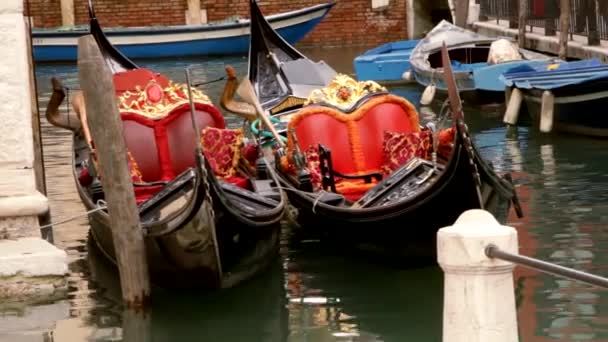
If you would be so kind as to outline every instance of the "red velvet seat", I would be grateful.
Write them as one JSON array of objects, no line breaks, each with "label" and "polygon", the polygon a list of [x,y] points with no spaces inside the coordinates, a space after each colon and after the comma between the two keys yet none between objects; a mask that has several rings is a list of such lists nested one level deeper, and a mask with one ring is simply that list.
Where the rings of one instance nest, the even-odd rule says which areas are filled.
[{"label": "red velvet seat", "polygon": [[[420,131],[418,114],[412,104],[403,98],[388,94],[384,94],[373,97],[351,113],[345,113],[330,107],[322,106],[310,106],[303,109],[290,120],[289,129],[295,129],[299,147],[303,152],[311,146],[323,145],[330,150],[333,167],[338,172],[349,175],[359,175],[374,172],[380,172],[384,160],[383,151],[384,132],[388,131],[404,133]],[[341,180],[343,186],[337,183],[338,192],[345,192],[349,188],[357,188],[358,193],[366,190],[374,184],[369,184],[362,186],[359,181],[351,181]],[[287,144],[293,147],[293,142],[290,136]]]},{"label": "red velvet seat", "polygon": [[[138,69],[116,74],[114,80],[123,126],[123,131],[127,147],[136,163],[144,182],[169,181],[187,169],[195,165],[195,139],[200,139],[200,133],[194,132],[191,121],[189,101],[185,85],[174,84],[162,76],[145,69]],[[195,116],[199,129],[209,126],[220,128],[226,127],[223,116],[200,91],[193,89],[193,95],[195,106]],[[138,202],[144,201],[162,186],[145,187],[135,187]]]}]

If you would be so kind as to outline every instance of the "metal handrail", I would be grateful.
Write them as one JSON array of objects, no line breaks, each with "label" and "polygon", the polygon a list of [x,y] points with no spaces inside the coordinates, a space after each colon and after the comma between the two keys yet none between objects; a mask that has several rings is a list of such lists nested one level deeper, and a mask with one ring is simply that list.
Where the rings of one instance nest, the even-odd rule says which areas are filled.
[{"label": "metal handrail", "polygon": [[485,249],[485,253],[487,257],[508,261],[523,266],[541,271],[546,273],[568,278],[601,287],[608,288],[608,278],[606,278],[581,271],[554,264],[533,258],[506,252],[502,250],[497,246],[493,244],[489,244]]},{"label": "metal handrail", "polygon": [[[570,33],[588,36],[589,34],[586,23],[586,16],[595,17],[597,22],[595,28],[600,39],[608,39],[608,3],[604,0],[572,0],[571,7],[571,22]],[[480,16],[489,19],[516,21],[518,20],[518,0],[475,0],[480,6]],[[540,16],[536,16],[534,9],[537,5],[538,1],[532,0],[527,0],[527,7],[526,24],[532,27],[546,27],[546,21],[552,21],[553,30],[559,26],[559,0],[555,0],[552,2],[542,1],[544,15]],[[517,23],[513,23],[512,28],[517,27]],[[549,35],[555,35],[554,31]]]}]

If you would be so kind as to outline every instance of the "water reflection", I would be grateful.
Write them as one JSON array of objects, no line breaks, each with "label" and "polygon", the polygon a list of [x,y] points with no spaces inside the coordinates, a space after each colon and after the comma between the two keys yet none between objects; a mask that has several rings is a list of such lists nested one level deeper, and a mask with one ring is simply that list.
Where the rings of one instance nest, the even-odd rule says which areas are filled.
[{"label": "water reflection", "polygon": [[351,255],[326,250],[316,244],[306,244],[302,249],[290,251],[286,264],[290,322],[290,341],[440,341],[441,334],[442,278],[441,271],[435,267],[406,270],[398,270],[388,267],[384,267]]},{"label": "water reflection", "polygon": [[[61,304],[64,311],[58,310],[57,325],[27,329],[28,341],[84,341],[85,336],[94,341],[199,341],[441,341],[442,274],[438,268],[398,270],[338,252],[328,251],[313,243],[286,246],[283,262],[268,272],[236,289],[212,293],[171,293],[155,290],[152,311],[148,317],[126,316],[120,304],[120,289],[115,269],[96,256],[87,242],[87,220],[83,218],[56,227],[55,240],[60,247],[67,249],[70,259],[70,298]],[[500,106],[475,107],[465,102],[466,120],[481,153],[498,171],[512,173],[525,214],[522,220],[509,216],[509,223],[518,230],[521,253],[595,273],[608,275],[608,232],[604,228],[608,220],[608,141],[569,136],[545,136],[528,127],[508,128],[501,122],[504,108]],[[578,283],[518,267],[516,271],[516,287],[521,341],[608,341],[608,294],[604,291]],[[70,171],[69,133],[50,126],[42,118],[44,151],[50,204],[54,220],[83,212]],[[194,82],[213,81],[223,76],[225,65],[233,65],[240,76],[246,75],[247,60],[239,56],[208,59],[186,59],[167,62],[147,61],[140,64],[164,73],[177,82],[185,79],[184,68],[192,65]],[[46,106],[50,90],[50,77],[56,75],[71,89],[79,88],[75,65],[47,65],[38,67],[37,76],[41,109]],[[313,58],[326,60],[341,72],[352,73],[352,52],[325,50],[313,52]],[[12,311],[0,317],[0,341],[18,341],[23,332],[11,330],[13,319],[25,311]],[[418,105],[420,90],[416,85],[390,89]],[[223,82],[206,84],[203,89],[217,103]],[[426,113],[429,119],[440,110],[441,102],[439,98]],[[228,115],[229,125],[238,126],[242,122],[235,115]],[[30,310],[46,310],[43,306]]]}]

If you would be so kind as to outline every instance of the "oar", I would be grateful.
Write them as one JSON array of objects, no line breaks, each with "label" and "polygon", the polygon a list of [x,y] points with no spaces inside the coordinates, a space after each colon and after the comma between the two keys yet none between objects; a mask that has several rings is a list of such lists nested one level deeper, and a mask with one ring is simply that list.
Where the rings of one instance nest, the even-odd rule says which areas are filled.
[{"label": "oar", "polygon": [[[445,41],[444,41],[441,49],[442,63],[444,70],[444,81],[448,89],[449,102],[453,117],[457,125],[460,125],[466,131],[466,126],[464,123],[464,114],[458,89],[451,66],[451,62]],[[470,139],[462,139],[465,137],[461,137],[471,165],[473,167],[476,191],[479,203],[481,209],[485,209],[483,198],[481,192],[481,181],[478,169],[473,152],[473,147],[471,144]]]},{"label": "oar", "polygon": [[259,117],[261,118],[281,147],[285,147],[285,143],[282,140],[280,134],[278,133],[268,117],[262,107],[251,83],[248,79],[244,79],[240,84],[236,91],[239,96],[246,102],[254,106]]}]

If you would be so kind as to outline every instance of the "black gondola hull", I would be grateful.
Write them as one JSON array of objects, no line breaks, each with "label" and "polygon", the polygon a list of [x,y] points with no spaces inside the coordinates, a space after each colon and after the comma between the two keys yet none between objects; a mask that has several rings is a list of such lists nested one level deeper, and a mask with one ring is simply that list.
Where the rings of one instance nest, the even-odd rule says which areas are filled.
[{"label": "black gondola hull", "polygon": [[[247,215],[233,208],[235,201],[225,199],[225,194],[215,186],[211,186],[211,197],[205,197],[203,183],[194,179],[194,187],[199,186],[188,201],[179,209],[180,213],[167,220],[151,219],[142,218],[148,265],[152,283],[163,288],[224,288],[231,287],[254,276],[266,268],[277,256],[282,215],[285,201],[281,201],[274,209],[254,215]],[[98,247],[112,262],[117,262],[109,216],[105,210],[99,210],[88,214],[92,235]],[[97,208],[89,191],[76,180],[76,186],[80,197],[87,211]],[[87,158],[86,149],[75,149],[74,177],[78,179],[80,161]],[[213,203],[214,224],[210,224],[210,215],[207,209],[210,198]],[[219,184],[211,174],[207,180],[213,184]],[[74,146],[83,146],[82,141],[76,137]],[[166,200],[176,201],[175,197]]]},{"label": "black gondola hull", "polygon": [[[429,187],[419,194],[397,204],[363,209],[357,209],[324,205],[312,197],[298,191],[288,191],[290,203],[299,210],[298,217],[301,227],[296,236],[301,239],[320,239],[331,242],[338,246],[353,247],[391,258],[400,265],[413,265],[434,263],[436,259],[436,235],[439,228],[453,225],[456,220],[464,211],[481,208],[476,189],[476,184],[468,157],[463,145],[457,144],[457,150],[441,176]],[[476,156],[479,167],[483,208],[493,214],[500,222],[504,222],[515,194],[511,183],[495,174],[491,167]],[[294,187],[286,177],[281,179],[285,187]]]}]

